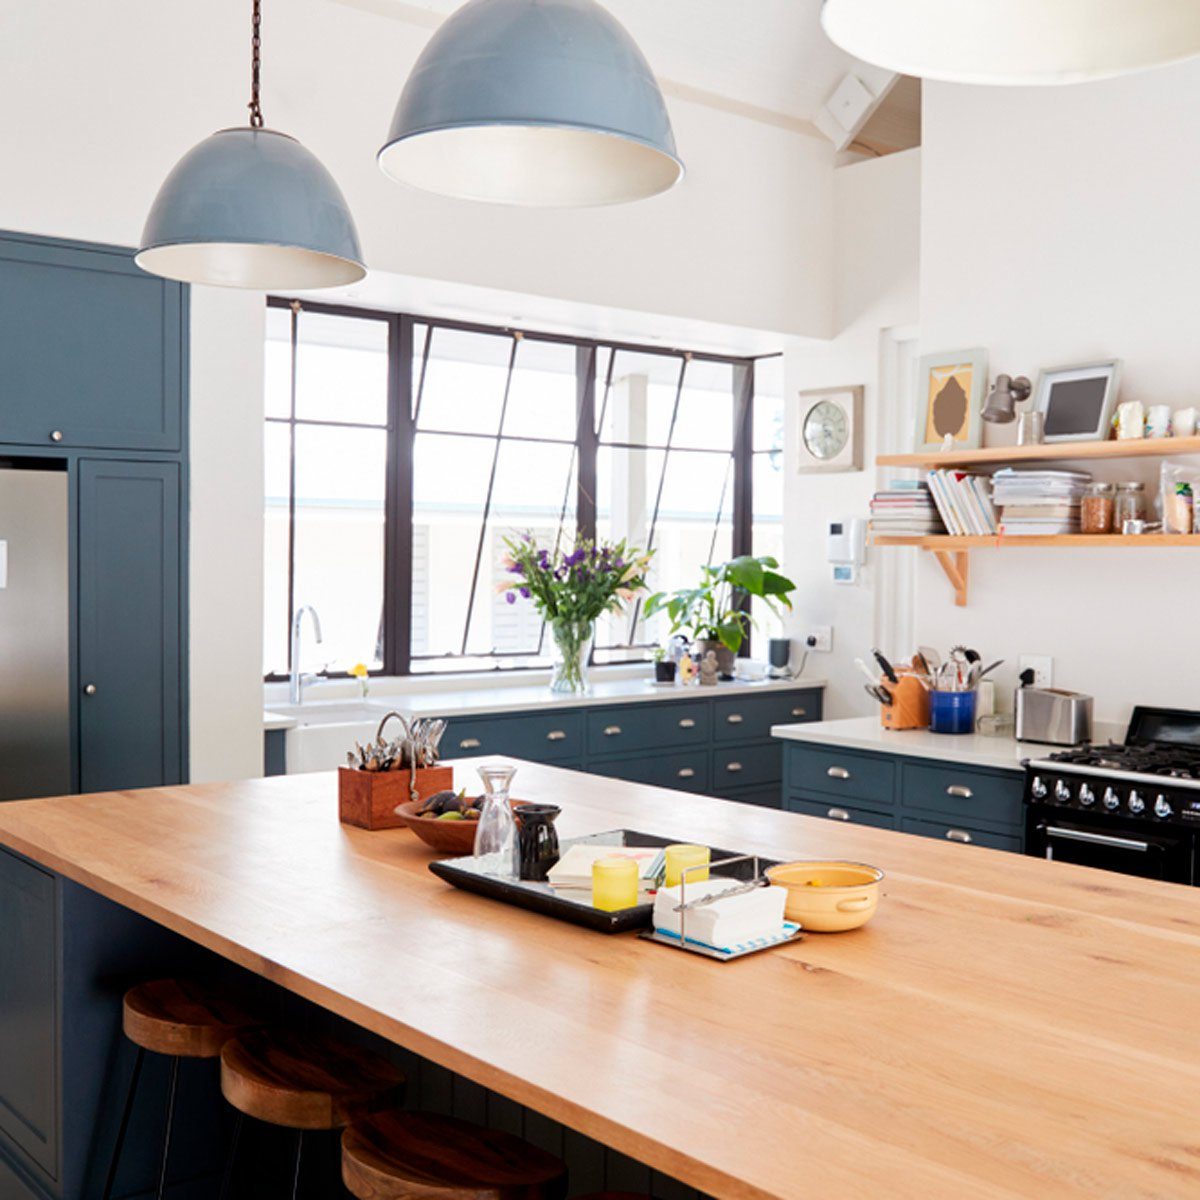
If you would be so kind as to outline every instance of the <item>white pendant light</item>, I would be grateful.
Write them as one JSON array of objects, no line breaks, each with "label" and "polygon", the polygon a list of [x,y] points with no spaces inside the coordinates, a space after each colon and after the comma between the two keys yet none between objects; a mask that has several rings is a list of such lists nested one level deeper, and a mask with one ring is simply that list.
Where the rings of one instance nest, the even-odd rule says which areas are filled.
[{"label": "white pendant light", "polygon": [[259,100],[261,0],[253,0],[251,125],[219,131],[188,151],[165,180],[151,208],[135,262],[150,273],[185,282],[265,290],[323,288],[356,282],[366,275],[354,221],[336,182],[318,159],[292,137],[264,128]]},{"label": "white pendant light", "polygon": [[1200,54],[1200,0],[825,0],[821,21],[830,39],[850,55],[897,72],[927,79],[967,83],[1022,85],[1074,83],[1120,75],[1186,59]]},{"label": "white pendant light", "polygon": [[463,198],[527,206],[584,206],[620,203],[649,197],[672,188],[683,175],[665,103],[652,70],[629,33],[595,0],[469,0],[437,30],[417,61],[402,92],[379,165],[390,178],[425,190]]}]

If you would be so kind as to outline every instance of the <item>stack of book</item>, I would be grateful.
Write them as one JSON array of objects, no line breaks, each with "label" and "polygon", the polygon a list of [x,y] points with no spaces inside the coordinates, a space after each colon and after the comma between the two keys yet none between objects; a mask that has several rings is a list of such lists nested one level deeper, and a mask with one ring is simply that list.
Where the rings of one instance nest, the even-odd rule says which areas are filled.
[{"label": "stack of book", "polygon": [[1005,468],[994,475],[994,501],[1001,510],[1000,531],[1007,536],[1046,536],[1079,533],[1081,499],[1092,476],[1079,472]]},{"label": "stack of book", "polygon": [[929,488],[946,530],[953,536],[987,536],[998,532],[998,522],[991,492],[991,481],[987,476],[971,474],[962,470],[945,469],[928,472]]},{"label": "stack of book", "polygon": [[871,527],[874,534],[882,536],[925,536],[943,534],[945,530],[927,484],[916,480],[899,480],[890,482],[887,488],[876,493],[871,502]]}]

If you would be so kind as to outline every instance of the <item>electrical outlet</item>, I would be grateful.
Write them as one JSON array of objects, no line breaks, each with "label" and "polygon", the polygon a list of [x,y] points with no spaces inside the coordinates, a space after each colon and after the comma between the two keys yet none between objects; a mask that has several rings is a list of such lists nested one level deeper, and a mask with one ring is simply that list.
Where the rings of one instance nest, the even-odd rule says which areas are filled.
[{"label": "electrical outlet", "polygon": [[1053,660],[1051,656],[1023,655],[1019,657],[1018,669],[1021,674],[1028,669],[1032,669],[1034,673],[1033,685],[1039,687],[1051,687],[1053,683]]},{"label": "electrical outlet", "polygon": [[832,644],[833,632],[831,626],[814,626],[809,628],[804,639],[804,644],[807,649],[819,652],[827,653],[832,652]]}]

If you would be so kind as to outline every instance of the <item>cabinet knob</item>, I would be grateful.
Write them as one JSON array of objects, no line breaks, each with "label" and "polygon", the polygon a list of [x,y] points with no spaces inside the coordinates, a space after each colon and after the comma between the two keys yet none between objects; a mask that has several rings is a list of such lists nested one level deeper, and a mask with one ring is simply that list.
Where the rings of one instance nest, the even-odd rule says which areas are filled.
[{"label": "cabinet knob", "polygon": [[52,442],[58,443],[63,441],[64,435],[61,430],[53,430],[49,436]]},{"label": "cabinet knob", "polygon": [[690,718],[684,718],[679,721],[679,728],[684,729],[690,729],[695,727],[696,723],[694,719]]},{"label": "cabinet knob", "polygon": [[829,818],[847,822],[851,820],[850,814],[846,809],[834,807],[828,810],[827,815]]},{"label": "cabinet knob", "polygon": [[791,716],[798,718],[804,718],[807,714],[807,710],[802,707],[794,707],[791,711]]},{"label": "cabinet knob", "polygon": [[622,731],[621,727],[618,725],[609,725],[604,728],[603,732],[605,737],[612,737],[621,735]]},{"label": "cabinet knob", "polygon": [[949,829],[945,835],[948,840],[965,844],[970,844],[972,840],[971,834],[963,830],[955,829]]},{"label": "cabinet knob", "polygon": [[693,768],[685,767],[678,770],[677,777],[681,779],[689,779],[694,777],[696,772]]},{"label": "cabinet knob", "polygon": [[727,715],[726,719],[728,724],[735,725],[743,723],[744,717],[738,713],[732,713]]},{"label": "cabinet knob", "polygon": [[827,777],[840,780],[846,780],[850,779],[850,772],[844,768],[836,766],[832,766],[827,769]]},{"label": "cabinet knob", "polygon": [[459,744],[460,748],[465,750],[470,749],[475,749],[480,748],[481,744],[480,740],[476,738],[466,738],[461,740]]},{"label": "cabinet knob", "polygon": [[743,771],[743,765],[739,762],[734,761],[727,764],[726,767],[727,772],[736,773]]},{"label": "cabinet knob", "polygon": [[86,696],[94,696],[97,691],[96,685],[93,683],[89,683],[84,686],[83,691]]},{"label": "cabinet knob", "polygon": [[973,797],[973,792],[969,787],[958,785],[951,785],[946,788],[946,794],[953,797],[965,799],[969,799]]},{"label": "cabinet knob", "polygon": [[553,742],[562,741],[566,739],[566,735],[565,731],[559,730],[552,730],[547,733],[547,740]]}]

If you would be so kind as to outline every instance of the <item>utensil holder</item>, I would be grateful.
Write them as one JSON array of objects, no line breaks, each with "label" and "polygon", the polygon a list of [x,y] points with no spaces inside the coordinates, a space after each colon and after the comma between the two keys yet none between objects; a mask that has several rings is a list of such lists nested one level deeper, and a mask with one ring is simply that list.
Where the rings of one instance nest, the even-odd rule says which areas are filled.
[{"label": "utensil holder", "polygon": [[414,773],[408,768],[384,772],[370,772],[348,767],[340,767],[338,773],[339,820],[343,823],[373,831],[400,828],[405,824],[394,812],[397,806],[415,799],[425,800],[441,791],[453,790],[454,768],[447,766],[420,768]]},{"label": "utensil holder", "polygon": [[972,691],[936,691],[930,694],[930,714],[929,727],[931,732],[954,735],[963,735],[973,733],[975,726],[976,692]]},{"label": "utensil holder", "polygon": [[880,686],[889,692],[893,700],[891,706],[880,706],[880,724],[885,728],[895,730],[922,729],[930,725],[929,693],[925,684],[917,676],[901,674],[898,683],[892,684],[886,680],[880,680]]}]

